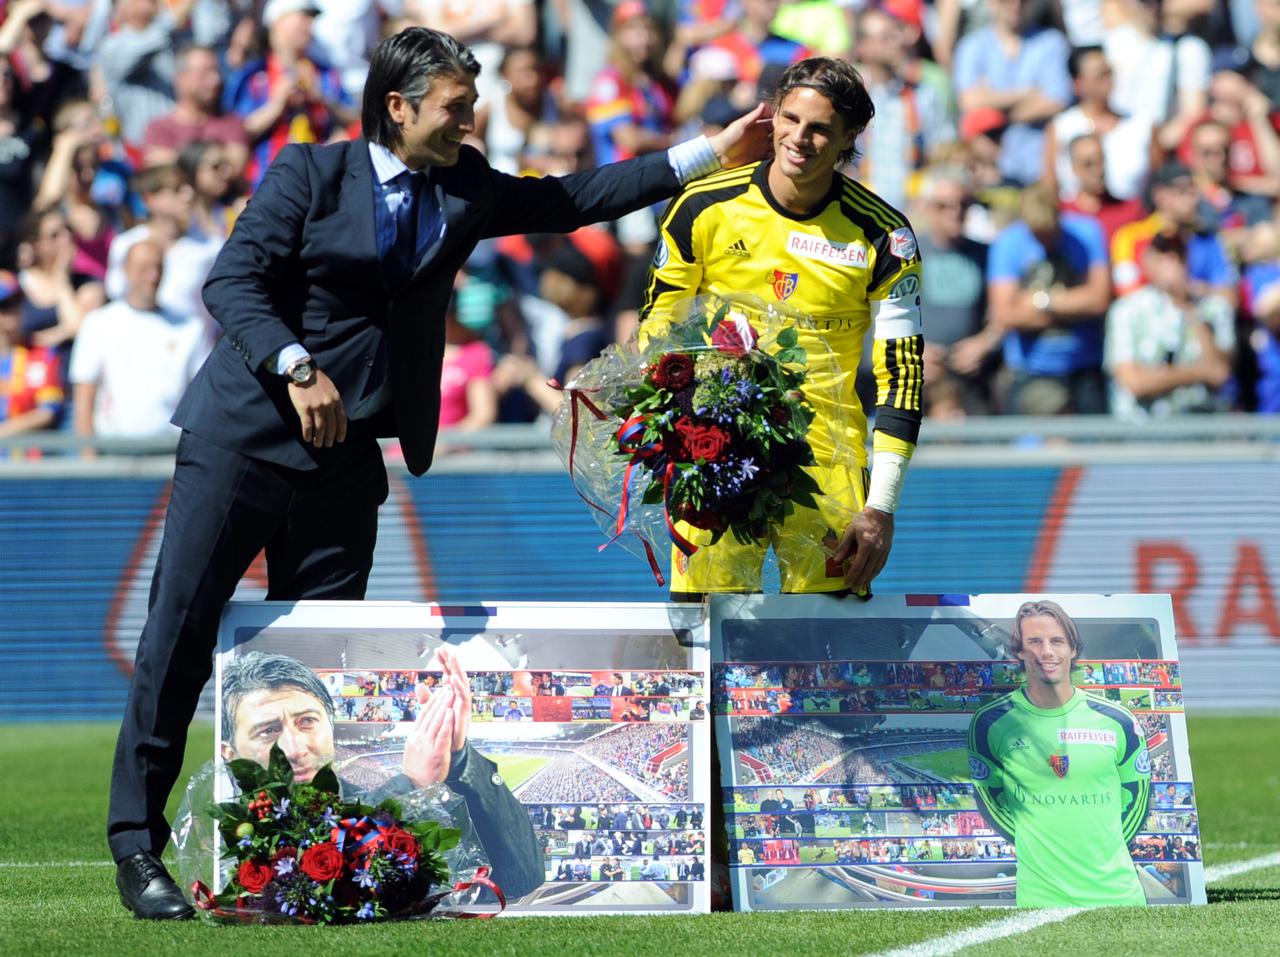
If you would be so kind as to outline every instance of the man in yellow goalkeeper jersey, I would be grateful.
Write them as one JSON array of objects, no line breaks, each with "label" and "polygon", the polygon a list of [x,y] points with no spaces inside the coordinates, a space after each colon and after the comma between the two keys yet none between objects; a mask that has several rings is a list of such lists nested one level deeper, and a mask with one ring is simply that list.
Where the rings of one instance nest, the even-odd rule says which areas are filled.
[{"label": "man in yellow goalkeeper jersey", "polygon": [[[655,330],[678,302],[700,295],[748,294],[813,317],[813,327],[798,326],[800,343],[815,360],[834,352],[842,370],[833,384],[821,361],[811,363],[806,391],[817,415],[808,435],[818,464],[810,469],[822,490],[817,510],[799,507],[772,536],[785,592],[851,592],[865,595],[888,559],[901,484],[920,429],[922,371],[921,264],[916,239],[906,218],[838,169],[854,155],[854,142],[875,113],[859,74],[845,61],[817,56],[794,64],[781,76],[774,97],[773,158],[693,182],[666,208],[643,307],[641,331]],[[672,597],[692,600],[711,592],[759,591],[764,546],[741,545],[728,536],[687,556],[673,548]],[[867,329],[874,329],[873,362],[877,385],[872,469],[867,477],[866,418],[853,387]],[[818,397],[838,393],[840,410]]]}]

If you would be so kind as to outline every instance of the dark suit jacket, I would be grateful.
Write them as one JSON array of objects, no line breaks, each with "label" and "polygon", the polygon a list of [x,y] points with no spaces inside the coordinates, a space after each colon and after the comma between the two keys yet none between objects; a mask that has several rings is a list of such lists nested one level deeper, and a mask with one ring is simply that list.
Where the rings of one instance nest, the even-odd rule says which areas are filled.
[{"label": "dark suit jacket", "polygon": [[[498,774],[496,765],[469,744],[454,757],[445,784],[464,799],[474,832],[489,860],[493,879],[511,901],[529,893],[546,880],[544,858],[536,838],[528,812],[517,800]],[[374,804],[386,798],[402,796],[417,788],[406,775],[399,774],[362,799]],[[344,787],[344,794],[351,795],[355,790]]]},{"label": "dark suit jacket", "polygon": [[174,423],[221,447],[297,469],[314,469],[335,453],[305,444],[282,377],[261,364],[289,342],[300,341],[338,388],[349,410],[371,387],[370,374],[385,336],[392,387],[391,403],[371,422],[377,436],[399,436],[408,469],[418,476],[430,467],[438,425],[445,316],[455,275],[480,239],[514,233],[568,231],[656,202],[675,193],[680,186],[663,152],[563,178],[517,178],[495,172],[477,150],[463,146],[456,166],[431,170],[431,187],[446,224],[444,237],[423,250],[408,284],[394,287],[382,269],[375,233],[374,177],[366,139],[327,146],[289,145],[280,152],[219,255],[204,288],[204,302],[226,332],[184,396],[174,416]]}]

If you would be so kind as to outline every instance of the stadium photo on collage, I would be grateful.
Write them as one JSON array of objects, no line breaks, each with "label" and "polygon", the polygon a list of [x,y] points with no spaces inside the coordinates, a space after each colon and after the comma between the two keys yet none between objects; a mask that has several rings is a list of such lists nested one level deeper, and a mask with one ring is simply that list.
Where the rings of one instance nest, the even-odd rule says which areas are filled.
[{"label": "stadium photo on collage", "polygon": [[[1172,614],[1167,598],[1073,596],[1061,606],[1049,596],[948,596],[893,598],[857,606],[816,599],[720,598],[712,602],[713,694],[735,904],[747,909],[1009,905],[1045,907],[1205,903],[1203,864]],[[1062,623],[1076,654],[1032,656],[1037,626]],[[1038,698],[1042,667],[1060,671],[1064,700],[1046,708]]]}]

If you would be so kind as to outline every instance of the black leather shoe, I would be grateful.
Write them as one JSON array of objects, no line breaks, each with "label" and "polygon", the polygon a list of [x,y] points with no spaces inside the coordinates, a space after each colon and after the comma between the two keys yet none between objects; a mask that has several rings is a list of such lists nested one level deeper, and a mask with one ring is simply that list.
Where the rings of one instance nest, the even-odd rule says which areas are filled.
[{"label": "black leather shoe", "polygon": [[140,852],[117,863],[116,882],[123,905],[138,918],[152,920],[187,919],[194,917],[194,911],[158,858],[149,852]]}]

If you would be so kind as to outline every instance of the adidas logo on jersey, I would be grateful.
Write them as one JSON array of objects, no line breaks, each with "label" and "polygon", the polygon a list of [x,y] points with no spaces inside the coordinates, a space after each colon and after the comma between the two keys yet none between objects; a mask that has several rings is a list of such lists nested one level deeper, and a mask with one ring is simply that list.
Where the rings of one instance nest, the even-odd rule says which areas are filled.
[{"label": "adidas logo on jersey", "polygon": [[750,258],[751,254],[747,248],[743,240],[740,238],[725,250],[725,254],[742,258]]}]

